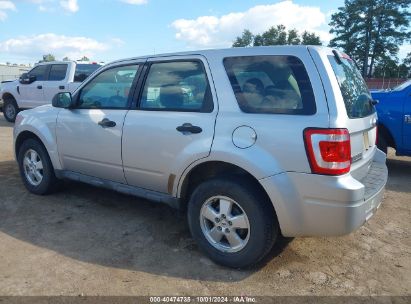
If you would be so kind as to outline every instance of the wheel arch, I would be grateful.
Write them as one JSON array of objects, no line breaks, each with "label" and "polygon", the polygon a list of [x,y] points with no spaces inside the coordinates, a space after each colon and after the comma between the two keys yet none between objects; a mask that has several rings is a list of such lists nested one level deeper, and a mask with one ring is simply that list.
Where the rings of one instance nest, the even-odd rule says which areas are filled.
[{"label": "wheel arch", "polygon": [[237,165],[223,161],[209,160],[198,164],[191,168],[183,177],[179,185],[177,195],[180,199],[180,206],[183,211],[186,210],[188,202],[193,191],[200,183],[210,179],[220,177],[239,176],[247,180],[250,184],[257,188],[259,192],[263,194],[270,203],[274,213],[275,213],[275,207],[268,194],[256,177],[246,170]]},{"label": "wheel arch", "polygon": [[2,98],[4,101],[8,99],[9,100],[11,99],[17,102],[17,100],[12,93],[8,92],[5,92],[2,94]]},{"label": "wheel arch", "polygon": [[397,147],[395,140],[391,133],[391,132],[384,124],[380,123],[378,125],[378,136],[384,136],[385,140],[386,138],[387,144],[388,146],[393,148],[396,149]]},{"label": "wheel arch", "polygon": [[22,145],[26,140],[30,139],[34,139],[38,141],[39,143],[43,145],[47,152],[47,149],[44,143],[39,136],[38,137],[35,133],[26,130],[18,134],[18,135],[16,138],[14,146],[15,150],[15,155],[16,159],[17,159],[19,152],[20,149]]},{"label": "wheel arch", "polygon": [[43,134],[42,132],[36,132],[36,129],[32,128],[26,128],[19,130],[22,126],[16,126],[15,130],[14,151],[16,159],[17,159],[19,151],[23,142],[26,140],[31,138],[36,140],[43,145],[49,156],[54,169],[57,170],[61,169],[61,166],[57,150],[57,146],[54,140],[54,136],[50,133]]}]

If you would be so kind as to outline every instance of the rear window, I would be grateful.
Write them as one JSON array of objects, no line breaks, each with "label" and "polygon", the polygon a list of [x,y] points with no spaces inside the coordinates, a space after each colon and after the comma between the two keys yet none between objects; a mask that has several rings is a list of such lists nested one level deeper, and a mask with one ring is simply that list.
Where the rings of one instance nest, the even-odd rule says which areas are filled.
[{"label": "rear window", "polygon": [[230,57],[224,59],[224,64],[233,90],[240,108],[244,112],[251,113],[310,115],[315,114],[316,108],[314,95],[310,81],[306,70],[301,60],[293,56],[247,56],[243,57]]},{"label": "rear window", "polygon": [[371,102],[372,99],[367,86],[364,80],[354,62],[350,59],[342,57],[339,65],[335,56],[330,55],[328,57],[337,79],[344,101],[347,114],[349,118],[362,118],[370,115],[375,112],[375,108]]},{"label": "rear window", "polygon": [[53,65],[51,66],[48,80],[51,81],[60,81],[65,79],[68,66],[67,64],[60,64],[58,65]]},{"label": "rear window", "polygon": [[95,64],[77,64],[76,67],[74,78],[74,82],[82,82],[96,70],[100,67],[101,67],[101,65]]}]

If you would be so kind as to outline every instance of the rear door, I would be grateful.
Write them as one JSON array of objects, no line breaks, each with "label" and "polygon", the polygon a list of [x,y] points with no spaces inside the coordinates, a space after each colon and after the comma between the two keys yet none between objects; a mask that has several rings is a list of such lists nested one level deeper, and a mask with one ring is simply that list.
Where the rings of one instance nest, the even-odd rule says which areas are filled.
[{"label": "rear door", "polygon": [[149,59],[145,68],[146,75],[137,100],[137,107],[127,113],[123,129],[123,160],[125,176],[128,184],[139,187],[164,193],[171,193],[176,181],[176,175],[182,168],[186,168],[193,162],[209,155],[213,140],[215,121],[217,113],[217,105],[215,101],[215,94],[206,60],[200,56],[181,56],[156,59]]},{"label": "rear door", "polygon": [[54,96],[58,93],[67,91],[66,85],[68,76],[68,64],[52,64],[49,71],[47,79],[43,82],[44,98],[44,103],[50,103]]}]

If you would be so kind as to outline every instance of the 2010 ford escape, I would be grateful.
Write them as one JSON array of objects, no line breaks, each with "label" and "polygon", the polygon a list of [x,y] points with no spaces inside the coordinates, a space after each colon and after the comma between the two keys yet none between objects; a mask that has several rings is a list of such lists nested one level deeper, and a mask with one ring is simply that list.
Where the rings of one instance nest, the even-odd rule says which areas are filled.
[{"label": "2010 ford escape", "polygon": [[270,251],[280,233],[285,236],[329,236],[349,233],[364,224],[375,212],[381,203],[387,178],[386,155],[376,148],[376,116],[373,102],[363,80],[350,57],[329,48],[305,46],[284,46],[202,51],[152,56],[117,61],[100,68],[73,93],[59,93],[53,100],[53,106],[44,106],[19,113],[14,130],[16,156],[25,186],[33,193],[44,194],[52,192],[63,177],[170,204],[187,211],[189,227],[200,248],[217,263],[232,267],[244,267],[259,261]]}]

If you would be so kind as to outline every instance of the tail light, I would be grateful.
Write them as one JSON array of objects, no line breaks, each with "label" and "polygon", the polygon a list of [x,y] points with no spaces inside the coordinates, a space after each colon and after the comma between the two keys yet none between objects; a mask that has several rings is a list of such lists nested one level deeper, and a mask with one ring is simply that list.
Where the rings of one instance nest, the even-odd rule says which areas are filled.
[{"label": "tail light", "polygon": [[350,136],[347,129],[321,129],[309,128],[304,131],[304,137],[308,159],[311,167],[312,173],[328,175],[341,175],[350,171],[351,163],[351,149]]}]

